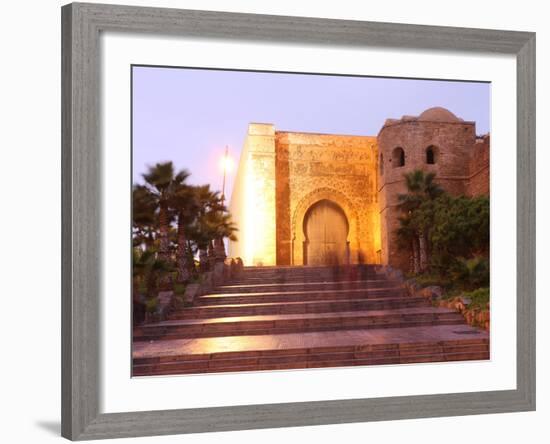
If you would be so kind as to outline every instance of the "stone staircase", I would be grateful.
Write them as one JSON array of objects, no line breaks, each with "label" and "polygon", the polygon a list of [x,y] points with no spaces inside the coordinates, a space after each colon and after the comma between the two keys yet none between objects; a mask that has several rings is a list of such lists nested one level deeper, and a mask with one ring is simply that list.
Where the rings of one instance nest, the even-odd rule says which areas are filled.
[{"label": "stone staircase", "polygon": [[409,297],[399,281],[390,279],[375,266],[364,265],[339,268],[327,267],[245,267],[240,278],[214,289],[211,293],[197,298],[194,305],[171,313],[166,321],[143,325],[135,329],[133,347],[133,376],[216,372],[284,369],[489,359],[489,338],[487,332],[467,326],[461,315],[449,309],[432,307],[423,297]]}]

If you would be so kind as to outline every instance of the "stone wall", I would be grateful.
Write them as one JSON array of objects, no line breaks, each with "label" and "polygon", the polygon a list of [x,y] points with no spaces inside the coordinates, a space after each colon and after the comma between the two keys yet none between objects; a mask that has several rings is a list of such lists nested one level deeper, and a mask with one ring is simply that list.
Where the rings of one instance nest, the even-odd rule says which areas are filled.
[{"label": "stone wall", "polygon": [[470,164],[470,176],[468,184],[467,194],[471,196],[489,195],[490,189],[490,136],[487,135],[477,139],[475,144],[472,150]]},{"label": "stone wall", "polygon": [[250,123],[240,160],[230,204],[230,211],[239,231],[237,232],[238,241],[229,243],[229,255],[233,257],[241,257],[245,266],[276,265],[276,215],[275,176],[275,135],[274,126],[270,124],[264,124]]},{"label": "stone wall", "polygon": [[317,202],[324,199],[331,200],[340,206],[346,215],[349,225],[350,260],[354,263],[362,259],[374,264],[378,262],[377,252],[380,248],[376,167],[377,149],[375,137],[285,132],[276,132],[276,153],[277,237],[277,263],[281,265],[295,264],[300,265],[304,263],[303,252],[303,245],[305,238],[303,227],[304,217],[308,209]]}]

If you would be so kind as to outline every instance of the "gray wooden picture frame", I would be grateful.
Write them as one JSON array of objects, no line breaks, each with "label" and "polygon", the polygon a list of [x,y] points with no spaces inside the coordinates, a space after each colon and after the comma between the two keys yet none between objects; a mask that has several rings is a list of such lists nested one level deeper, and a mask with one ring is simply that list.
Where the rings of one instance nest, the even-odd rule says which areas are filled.
[{"label": "gray wooden picture frame", "polygon": [[[62,7],[62,436],[74,440],[312,425],[535,410],[535,33],[307,18],[74,3]],[[100,104],[99,99],[100,55],[99,34],[104,31],[165,34],[259,41],[276,41],[355,47],[369,46],[509,54],[517,57],[517,384],[515,390],[309,402],[115,413],[100,413],[99,408],[100,260],[101,255],[100,196],[101,164],[100,151]]]}]

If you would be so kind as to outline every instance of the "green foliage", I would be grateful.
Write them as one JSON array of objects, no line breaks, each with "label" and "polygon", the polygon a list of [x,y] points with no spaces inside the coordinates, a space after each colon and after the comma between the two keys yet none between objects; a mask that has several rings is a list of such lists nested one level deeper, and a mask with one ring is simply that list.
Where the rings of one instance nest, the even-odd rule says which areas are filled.
[{"label": "green foliage", "polygon": [[444,195],[437,199],[428,206],[422,207],[420,211],[422,220],[430,219],[431,225],[429,233],[429,238],[433,252],[439,256],[438,260],[444,263],[446,258],[461,257],[471,257],[475,255],[487,255],[489,247],[489,199],[485,197],[468,198],[464,196],[454,197]]},{"label": "green foliage", "polygon": [[[209,185],[193,186],[186,182],[190,174],[186,169],[176,172],[172,161],[151,165],[143,176],[144,183],[133,185],[133,244],[140,252],[138,257],[134,258],[134,273],[141,274],[135,288],[146,286],[148,295],[156,285],[151,283],[159,278],[145,275],[154,271],[158,275],[166,274],[170,269],[175,272],[177,267],[178,272],[174,274],[173,280],[183,282],[196,277],[197,265],[193,257],[199,249],[206,249],[215,239],[226,238],[236,240],[236,228],[219,193],[211,190]],[[163,265],[153,262],[163,260]]]},{"label": "green foliage", "polygon": [[167,192],[172,186],[174,178],[174,168],[173,163],[171,161],[163,163],[158,163],[153,166],[150,166],[147,173],[143,174],[143,178],[152,192],[161,195]]},{"label": "green foliage", "polygon": [[158,305],[158,298],[156,297],[153,297],[146,299],[145,306],[146,307],[146,311],[151,314],[156,312]]},{"label": "green foliage", "polygon": [[463,296],[471,300],[471,302],[468,307],[472,309],[482,309],[480,310],[486,309],[488,304],[490,300],[490,294],[489,287],[483,287],[477,289],[470,292],[463,293]]},{"label": "green foliage", "polygon": [[430,273],[423,273],[425,274],[416,275],[412,274],[412,276],[419,286],[423,287],[434,286],[439,286],[448,291],[452,291],[454,287],[453,281],[447,276],[441,276],[440,274]]},{"label": "green foliage", "polygon": [[413,218],[409,215],[399,218],[400,225],[397,231],[397,235],[398,247],[401,249],[407,250],[411,247],[411,243],[417,235],[417,230],[413,223],[412,219]]},{"label": "green foliage", "polygon": [[407,193],[398,195],[400,209],[405,213],[409,213],[415,210],[423,203],[429,200],[432,200],[444,194],[443,189],[434,181],[436,177],[434,173],[425,173],[421,170],[416,170],[412,172],[404,175],[407,188]]},{"label": "green foliage", "polygon": [[488,287],[490,278],[489,271],[490,269],[489,262],[486,258],[478,256],[470,259],[458,258],[450,265],[449,273],[453,281],[460,282],[463,289],[470,290],[481,287]]},{"label": "green foliage", "polygon": [[158,294],[160,280],[165,276],[170,274],[173,270],[172,265],[168,262],[160,259],[157,253],[154,249],[144,250],[138,247],[134,247],[133,252],[132,272],[133,274],[134,300],[139,300],[138,295],[141,294],[148,298],[153,298]]},{"label": "green foliage", "polygon": [[175,283],[174,286],[174,293],[177,295],[182,295],[184,294],[186,289],[186,285],[179,283]]},{"label": "green foliage", "polygon": [[156,200],[147,187],[142,185],[137,185],[133,187],[132,204],[133,228],[133,245],[138,246],[144,244],[152,246],[155,240],[155,233],[158,228],[158,221],[155,212],[157,204]]},{"label": "green foliage", "polygon": [[399,219],[400,225],[397,231],[398,247],[410,251],[412,268],[415,273],[427,271],[428,266],[428,257],[429,255],[427,234],[433,222],[433,212],[427,210],[433,205],[433,201],[444,194],[443,190],[434,180],[436,175],[432,173],[425,174],[422,170],[416,170],[404,175],[407,188],[407,193],[398,195],[399,204],[397,205],[404,215]]},{"label": "green foliage", "polygon": [[434,182],[435,176],[418,170],[405,175],[408,193],[399,195],[399,207],[403,214],[399,219],[400,225],[396,232],[399,248],[410,251],[412,271],[420,285],[438,285],[444,287],[447,294],[455,295],[464,291],[489,286],[489,237],[490,211],[489,198],[484,196],[471,198],[464,196],[455,197],[447,194]]}]

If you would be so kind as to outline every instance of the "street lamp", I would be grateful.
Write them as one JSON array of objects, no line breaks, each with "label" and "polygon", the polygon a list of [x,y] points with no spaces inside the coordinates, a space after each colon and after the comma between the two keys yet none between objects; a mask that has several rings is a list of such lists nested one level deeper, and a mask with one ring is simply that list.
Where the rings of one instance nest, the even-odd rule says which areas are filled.
[{"label": "street lamp", "polygon": [[[222,195],[221,194],[222,208],[222,215],[225,210],[225,191],[226,175],[232,170],[233,166],[232,160],[229,156],[228,150],[228,146],[226,144],[224,156],[222,158],[220,163],[223,170]],[[216,259],[223,261],[226,257],[224,241],[223,237],[214,240],[216,255]]]},{"label": "street lamp", "polygon": [[228,147],[226,144],[224,156],[221,161],[221,166],[223,170],[222,194],[222,204],[226,203],[225,202],[225,192],[226,174],[231,172],[233,167],[233,163],[231,158],[229,157],[228,152]]}]

